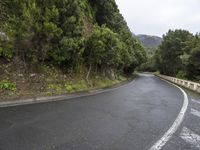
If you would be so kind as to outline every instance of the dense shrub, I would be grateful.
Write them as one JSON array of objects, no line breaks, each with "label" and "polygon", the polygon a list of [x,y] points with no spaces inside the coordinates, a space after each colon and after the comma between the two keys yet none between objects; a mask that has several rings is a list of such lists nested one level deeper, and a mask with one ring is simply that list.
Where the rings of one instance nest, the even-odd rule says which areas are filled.
[{"label": "dense shrub", "polygon": [[0,90],[5,90],[16,91],[16,84],[8,80],[3,80],[1,81],[0,82]]},{"label": "dense shrub", "polygon": [[176,31],[169,30],[169,32],[163,37],[163,41],[159,48],[156,52],[154,57],[155,59],[155,67],[163,74],[174,76],[176,76],[180,78],[184,78],[199,81],[200,67],[200,35],[198,34],[194,35],[191,33],[187,31],[183,30],[174,30]]},{"label": "dense shrub", "polygon": [[114,0],[46,0],[28,0],[13,1],[7,0],[3,2],[0,2],[5,11],[1,11],[7,16],[2,17],[1,24],[5,24],[1,29],[9,38],[8,42],[0,42],[0,56],[10,58],[16,57],[26,64],[48,64],[57,65],[69,70],[78,70],[83,64],[88,67],[98,65],[97,69],[106,68],[111,68],[115,70],[128,70],[131,72],[146,59],[146,54],[142,46],[133,38],[131,33],[122,16],[119,12],[118,8]]}]

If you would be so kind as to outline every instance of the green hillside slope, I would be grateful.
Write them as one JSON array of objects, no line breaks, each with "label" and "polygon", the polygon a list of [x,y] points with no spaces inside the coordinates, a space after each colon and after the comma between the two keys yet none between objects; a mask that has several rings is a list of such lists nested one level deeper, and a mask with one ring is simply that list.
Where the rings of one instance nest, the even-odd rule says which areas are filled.
[{"label": "green hillside slope", "polygon": [[14,1],[7,0],[0,2],[1,13],[0,18],[0,59],[1,71],[0,80],[11,80],[15,82],[19,81],[13,77],[16,72],[19,76],[24,76],[32,74],[45,74],[49,68],[53,68],[69,76],[73,74],[81,74],[87,81],[96,75],[105,76],[112,76],[119,73],[132,73],[135,68],[136,67],[146,60],[146,54],[142,46],[133,38],[131,33],[114,0],[28,0],[12,0]]},{"label": "green hillside slope", "polygon": [[149,55],[152,56],[155,52],[158,47],[161,43],[163,39],[161,37],[148,35],[140,34],[139,35],[135,35],[135,36],[141,43],[146,49]]}]

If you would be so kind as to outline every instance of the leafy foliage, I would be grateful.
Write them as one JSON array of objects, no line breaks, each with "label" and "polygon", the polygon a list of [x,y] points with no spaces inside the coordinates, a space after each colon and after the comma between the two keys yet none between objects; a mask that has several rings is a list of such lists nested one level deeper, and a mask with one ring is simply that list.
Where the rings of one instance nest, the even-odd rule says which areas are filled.
[{"label": "leafy foliage", "polygon": [[15,91],[16,89],[16,84],[8,80],[4,80],[0,81],[0,90],[6,90]]},{"label": "leafy foliage", "polygon": [[194,35],[187,31],[183,30],[174,30],[176,31],[169,30],[169,32],[163,37],[163,41],[159,48],[156,52],[154,57],[156,62],[155,65],[158,70],[163,74],[180,77],[181,78],[186,78],[194,80],[199,80],[200,68],[200,37],[198,34],[194,36]]},{"label": "leafy foliage", "polygon": [[2,14],[6,14],[0,18],[1,24],[5,24],[1,30],[10,39],[6,42],[0,41],[0,56],[7,59],[17,58],[27,64],[38,65],[49,64],[58,66],[73,71],[79,70],[83,66],[97,66],[96,69],[100,71],[104,68],[110,68],[117,70],[128,72],[132,72],[136,67],[146,60],[146,54],[143,47],[133,38],[131,33],[122,16],[119,12],[118,8],[114,0],[35,0],[25,0],[15,1],[6,0],[1,2]]},{"label": "leafy foliage", "polygon": [[187,68],[188,76],[193,79],[195,79],[199,81],[200,81],[200,45],[196,47],[192,49],[192,50],[189,57],[189,64],[188,62]]},{"label": "leafy foliage", "polygon": [[121,55],[123,50],[123,43],[120,41],[119,36],[119,35],[111,31],[110,29],[103,26],[104,27],[97,27],[93,32],[93,33],[88,40],[86,44],[87,45],[86,48],[84,55],[87,62],[87,64],[91,64],[93,66],[98,66],[102,68],[111,67],[111,68],[115,68],[119,66],[119,65],[123,63],[121,59],[122,59]]},{"label": "leafy foliage", "polygon": [[11,59],[13,56],[13,46],[11,42],[10,42],[6,39],[4,38],[7,38],[2,36],[2,38],[0,38],[0,55],[1,57],[5,57],[7,59]]}]

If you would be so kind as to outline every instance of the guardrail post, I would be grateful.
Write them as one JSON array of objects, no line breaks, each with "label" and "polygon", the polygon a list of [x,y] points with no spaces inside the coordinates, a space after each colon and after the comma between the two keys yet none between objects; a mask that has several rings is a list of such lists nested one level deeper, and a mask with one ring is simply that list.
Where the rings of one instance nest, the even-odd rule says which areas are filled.
[{"label": "guardrail post", "polygon": [[197,84],[194,84],[194,89],[196,92],[197,88]]}]

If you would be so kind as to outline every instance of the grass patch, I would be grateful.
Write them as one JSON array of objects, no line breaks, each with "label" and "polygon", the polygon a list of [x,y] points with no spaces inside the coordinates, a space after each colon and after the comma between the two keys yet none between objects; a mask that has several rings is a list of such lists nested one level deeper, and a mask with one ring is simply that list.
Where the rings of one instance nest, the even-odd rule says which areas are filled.
[{"label": "grass patch", "polygon": [[10,100],[14,99],[23,98],[46,96],[65,94],[68,94],[76,92],[87,91],[95,89],[109,87],[113,85],[121,82],[127,79],[127,78],[121,75],[116,75],[116,79],[112,80],[100,74],[94,74],[90,76],[89,81],[86,81],[86,76],[87,72],[77,73],[63,72],[60,70],[52,67],[46,66],[41,66],[40,70],[37,72],[32,72],[34,71],[23,73],[19,71],[21,70],[16,70],[12,68],[7,68],[6,72],[9,72],[9,74],[4,73],[2,77],[0,74],[0,79],[5,78],[7,79],[5,80],[0,80],[0,100]]},{"label": "grass patch", "polygon": [[16,89],[16,84],[11,81],[7,80],[4,80],[0,81],[0,90],[5,90],[14,91],[12,92],[16,91],[17,87]]}]

